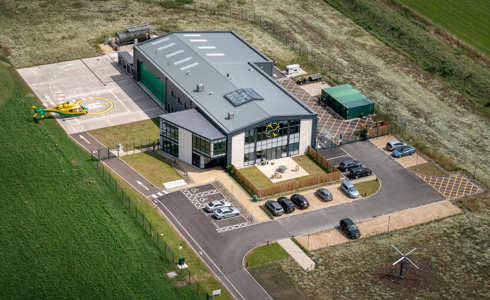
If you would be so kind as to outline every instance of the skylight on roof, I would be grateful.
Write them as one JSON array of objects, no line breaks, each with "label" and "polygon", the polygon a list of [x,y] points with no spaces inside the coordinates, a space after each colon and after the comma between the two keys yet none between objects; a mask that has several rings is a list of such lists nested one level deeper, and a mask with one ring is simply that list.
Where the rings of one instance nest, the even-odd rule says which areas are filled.
[{"label": "skylight on roof", "polygon": [[227,99],[230,103],[236,107],[255,100],[264,100],[264,98],[253,89],[251,88],[245,88],[243,89],[238,89],[234,91],[224,95],[225,99]]}]

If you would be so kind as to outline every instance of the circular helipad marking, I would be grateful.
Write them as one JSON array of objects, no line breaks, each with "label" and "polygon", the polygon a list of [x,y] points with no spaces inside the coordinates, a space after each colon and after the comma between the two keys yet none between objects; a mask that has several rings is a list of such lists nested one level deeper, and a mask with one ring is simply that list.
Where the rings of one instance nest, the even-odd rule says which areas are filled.
[{"label": "circular helipad marking", "polygon": [[114,105],[110,100],[104,97],[93,96],[89,96],[91,97],[82,98],[77,101],[77,103],[81,103],[84,107],[88,108],[88,115],[102,114],[106,113],[113,109]]}]

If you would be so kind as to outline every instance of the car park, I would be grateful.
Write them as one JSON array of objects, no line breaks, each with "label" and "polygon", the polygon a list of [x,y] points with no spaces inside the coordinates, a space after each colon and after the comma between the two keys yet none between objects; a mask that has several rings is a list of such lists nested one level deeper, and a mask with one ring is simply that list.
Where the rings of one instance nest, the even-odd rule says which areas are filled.
[{"label": "car park", "polygon": [[279,197],[277,200],[277,201],[283,208],[285,213],[292,213],[295,209],[295,205],[289,198],[285,197]]},{"label": "car park", "polygon": [[308,201],[303,195],[299,194],[293,194],[291,197],[291,201],[300,209],[305,209],[309,207],[309,203]]},{"label": "car park", "polygon": [[206,204],[206,205],[204,208],[205,211],[210,213],[215,211],[215,210],[219,208],[232,206],[233,205],[229,202],[225,200],[215,200]]},{"label": "car park", "polygon": [[351,198],[356,198],[360,196],[360,195],[356,187],[349,181],[345,181],[341,183],[340,187],[341,191]]},{"label": "car park", "polygon": [[240,211],[236,208],[232,206],[227,206],[216,209],[213,213],[213,217],[218,220],[234,217],[239,215],[240,213]]},{"label": "car park", "polygon": [[362,167],[362,163],[356,160],[345,160],[340,163],[338,169],[342,172],[347,172],[354,168],[361,167]]},{"label": "car park", "polygon": [[339,226],[340,224],[340,229],[351,239],[356,239],[360,237],[361,235],[360,231],[359,230],[353,221],[349,218],[345,218],[341,220],[340,219]]},{"label": "car park", "polygon": [[390,151],[390,152],[400,147],[408,145],[406,143],[399,140],[390,140],[386,145],[386,150]]},{"label": "car park", "polygon": [[414,154],[416,151],[414,147],[410,146],[406,145],[408,146],[402,146],[397,148],[392,152],[392,156],[396,158],[407,156]]},{"label": "car park", "polygon": [[350,170],[348,177],[352,179],[354,179],[368,176],[372,175],[372,170],[368,169],[370,168],[361,167],[357,167],[359,168],[354,168]]},{"label": "car park", "polygon": [[277,202],[273,200],[267,200],[265,204],[265,207],[271,212],[273,216],[280,216],[284,214],[284,210],[282,206]]},{"label": "car park", "polygon": [[316,190],[315,195],[321,200],[325,202],[328,202],[333,200],[333,196],[331,192],[327,189],[325,188],[321,188]]}]

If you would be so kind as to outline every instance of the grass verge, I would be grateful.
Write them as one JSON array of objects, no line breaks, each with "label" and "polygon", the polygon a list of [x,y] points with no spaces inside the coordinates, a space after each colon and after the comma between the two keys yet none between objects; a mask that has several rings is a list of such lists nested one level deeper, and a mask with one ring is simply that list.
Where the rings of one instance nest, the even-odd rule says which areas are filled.
[{"label": "grass verge", "polygon": [[293,299],[297,300],[306,299],[304,295],[296,288],[294,284],[285,272],[281,268],[280,263],[271,263],[262,265],[249,269],[249,271],[253,276],[270,295],[273,299],[282,300],[286,300]]},{"label": "grass verge", "polygon": [[438,167],[432,163],[431,162],[427,162],[427,163],[417,165],[409,168],[410,169],[419,173],[429,176],[446,176],[447,174],[445,173]]},{"label": "grass verge", "polygon": [[193,280],[198,281],[205,290],[210,291],[218,289],[222,289],[222,293],[221,297],[224,299],[233,299],[226,289],[218,282],[216,278],[212,275],[204,264],[195,253],[181,237],[171,224],[154,208],[145,197],[136,191],[126,182],[115,174],[112,175],[115,178],[119,185],[132,200],[135,205],[146,217],[152,225],[152,228],[156,231],[161,233],[166,242],[178,257],[185,257],[186,262],[189,266],[189,268],[194,277]]},{"label": "grass verge", "polygon": [[288,253],[277,243],[273,243],[271,244],[262,246],[257,248],[253,250],[247,255],[246,260],[246,267],[251,268],[266,264],[283,259],[284,258],[289,257]]},{"label": "grass verge", "polygon": [[[489,247],[490,211],[490,193],[456,201],[466,210],[464,214],[386,234],[366,238],[360,242],[348,243],[312,252],[314,256],[320,259],[315,270],[311,272],[305,272],[290,259],[281,261],[282,268],[297,286],[315,286],[315,289],[303,289],[307,297],[314,299],[320,298],[335,299],[341,298],[358,299],[429,298],[466,299],[485,298],[489,287],[490,275],[487,271],[490,266],[487,253]],[[409,257],[420,266],[421,270],[407,268],[404,281],[398,278],[399,267],[393,267],[392,262],[398,258],[398,254],[390,246],[395,245],[404,252],[416,247],[418,249]]]},{"label": "grass verge", "polygon": [[88,132],[102,143],[110,147],[115,147],[122,143],[123,146],[123,150],[126,151],[140,145],[147,144],[160,139],[159,118],[154,118],[126,124],[102,128],[90,131]]},{"label": "grass verge", "polygon": [[375,193],[379,188],[380,187],[379,182],[377,179],[376,180],[368,181],[355,184],[355,185],[361,196],[366,197],[370,195]]},{"label": "grass verge", "polygon": [[178,299],[182,298],[197,299],[196,295],[186,287],[177,287],[163,273],[174,268],[159,252],[156,246],[146,235],[144,231],[126,211],[116,195],[96,170],[89,154],[76,146],[53,119],[42,120],[38,125],[33,122],[29,109],[36,102],[11,68],[0,65],[0,134],[1,152],[0,189],[2,246],[0,284],[0,299],[51,298],[81,298],[89,296],[95,298],[117,298],[152,299],[159,298]]},{"label": "grass verge", "polygon": [[178,174],[174,168],[163,161],[156,156],[149,153],[142,152],[137,154],[129,155],[122,156],[121,159],[129,165],[140,173],[154,185],[158,187],[163,187],[163,183],[176,180],[182,179],[182,177]]}]

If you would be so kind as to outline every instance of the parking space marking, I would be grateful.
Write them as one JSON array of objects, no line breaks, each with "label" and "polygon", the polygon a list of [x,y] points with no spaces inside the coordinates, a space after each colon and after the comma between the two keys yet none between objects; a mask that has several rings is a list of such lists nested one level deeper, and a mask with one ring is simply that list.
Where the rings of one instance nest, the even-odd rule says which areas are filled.
[{"label": "parking space marking", "polygon": [[458,198],[478,193],[481,191],[479,187],[463,176],[454,176],[446,177],[432,176],[428,176],[420,174],[417,174],[418,176],[442,195],[447,199],[451,199]]},{"label": "parking space marking", "polygon": [[242,223],[236,224],[224,227],[218,228],[216,229],[218,233],[221,233],[229,231],[247,227],[251,225],[249,222],[244,222]]}]

